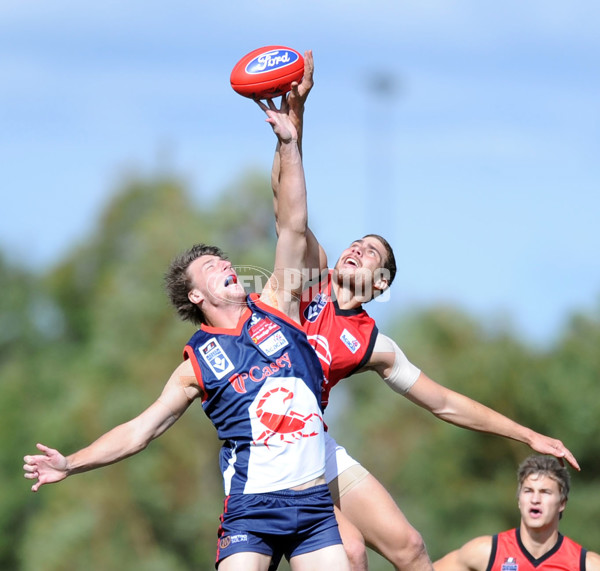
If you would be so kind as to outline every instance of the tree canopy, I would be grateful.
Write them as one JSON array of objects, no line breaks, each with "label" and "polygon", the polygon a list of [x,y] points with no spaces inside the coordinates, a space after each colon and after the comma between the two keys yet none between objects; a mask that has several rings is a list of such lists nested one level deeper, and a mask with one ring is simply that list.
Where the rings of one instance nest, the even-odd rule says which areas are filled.
[{"label": "tree canopy", "polygon": [[[250,171],[213,201],[193,202],[184,184],[174,177],[126,180],[98,219],[98,226],[82,244],[75,245],[58,264],[38,276],[0,258],[0,324],[1,415],[0,484],[5,493],[0,496],[0,568],[53,571],[88,570],[171,571],[213,568],[223,490],[217,461],[219,445],[215,431],[199,407],[193,407],[169,431],[136,457],[31,493],[29,481],[21,478],[21,460],[40,441],[67,454],[89,443],[108,429],[138,414],[157,397],[194,329],[178,320],[163,291],[163,275],[172,257],[196,242],[220,245],[233,261],[271,270],[275,239],[268,178]],[[556,345],[543,351],[526,346],[508,331],[489,332],[476,319],[452,307],[432,307],[416,313],[392,316],[381,327],[399,343],[411,360],[438,382],[465,394],[538,431],[560,438],[575,454],[584,470],[573,474],[573,489],[561,530],[590,549],[600,552],[600,538],[592,522],[600,504],[600,460],[596,443],[600,399],[594,398],[600,373],[600,308],[574,315]],[[515,498],[517,465],[530,451],[523,444],[460,429],[441,422],[396,394],[372,374],[360,374],[332,391],[345,405],[330,427],[342,444],[386,485],[413,524],[420,530],[434,559],[474,536],[500,531],[519,522]],[[390,567],[375,555],[370,566],[375,570]]]}]

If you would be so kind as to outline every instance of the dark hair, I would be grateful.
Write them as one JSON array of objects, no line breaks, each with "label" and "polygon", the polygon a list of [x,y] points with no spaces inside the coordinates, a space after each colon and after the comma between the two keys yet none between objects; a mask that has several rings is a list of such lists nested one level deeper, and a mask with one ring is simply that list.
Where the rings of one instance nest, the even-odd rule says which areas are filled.
[{"label": "dark hair", "polygon": [[205,323],[205,317],[200,307],[189,300],[188,296],[192,285],[187,270],[191,263],[202,256],[207,255],[217,256],[222,259],[228,259],[227,255],[218,247],[204,244],[196,244],[175,258],[171,263],[164,277],[165,287],[168,296],[180,317],[185,321],[190,321],[197,325]]},{"label": "dark hair", "polygon": [[547,476],[557,482],[562,500],[567,501],[570,489],[570,476],[567,469],[560,463],[558,459],[552,456],[532,455],[525,459],[520,465],[518,469],[518,494],[520,493],[524,480],[530,476],[536,474]]},{"label": "dark hair", "polygon": [[391,286],[396,274],[397,268],[394,253],[392,248],[386,239],[381,236],[377,234],[367,234],[362,238],[372,237],[380,241],[384,247],[386,256],[385,257],[384,265],[383,266],[389,273],[388,287]]}]

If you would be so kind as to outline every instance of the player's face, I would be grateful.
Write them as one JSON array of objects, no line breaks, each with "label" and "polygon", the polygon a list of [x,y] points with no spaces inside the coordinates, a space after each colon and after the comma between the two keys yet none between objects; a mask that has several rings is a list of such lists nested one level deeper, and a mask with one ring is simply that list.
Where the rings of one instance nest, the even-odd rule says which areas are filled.
[{"label": "player's face", "polygon": [[362,286],[371,287],[380,280],[386,277],[386,271],[384,267],[386,253],[383,244],[375,237],[369,236],[364,238],[354,241],[347,249],[343,251],[335,267],[338,277],[338,283],[342,282],[350,287],[355,287]]},{"label": "player's face", "polygon": [[566,502],[561,500],[561,496],[558,483],[553,479],[545,475],[533,474],[525,479],[521,488],[518,498],[518,503],[521,514],[522,521],[529,527],[539,529],[554,526],[558,526],[559,515],[565,509]]},{"label": "player's face", "polygon": [[192,286],[190,293],[194,302],[209,300],[212,304],[221,301],[238,301],[240,298],[245,299],[245,292],[242,286],[238,281],[237,275],[229,260],[225,260],[217,256],[211,255],[205,255],[198,258],[191,263],[188,268],[188,274],[191,278]]}]

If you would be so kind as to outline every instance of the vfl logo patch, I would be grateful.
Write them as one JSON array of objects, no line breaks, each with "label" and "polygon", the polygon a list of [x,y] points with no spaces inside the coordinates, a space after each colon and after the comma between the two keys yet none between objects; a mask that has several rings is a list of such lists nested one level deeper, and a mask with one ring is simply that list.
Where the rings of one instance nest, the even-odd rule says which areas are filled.
[{"label": "vfl logo patch", "polygon": [[340,337],[343,342],[354,355],[359,349],[361,345],[355,337],[346,329],[344,329]]},{"label": "vfl logo patch", "polygon": [[310,303],[304,310],[304,316],[307,321],[312,323],[316,320],[323,309],[324,309],[329,298],[326,294],[318,293],[317,294]]},{"label": "vfl logo patch", "polygon": [[518,565],[515,558],[511,557],[508,557],[502,565],[501,567],[501,571],[518,571]]},{"label": "vfl logo patch", "polygon": [[273,50],[261,53],[247,64],[245,70],[249,74],[258,74],[269,71],[286,67],[292,64],[298,60],[298,55],[291,51],[284,49],[277,50]]},{"label": "vfl logo patch", "polygon": [[216,339],[212,338],[199,348],[199,353],[215,375],[219,380],[221,379],[234,368],[232,363]]}]

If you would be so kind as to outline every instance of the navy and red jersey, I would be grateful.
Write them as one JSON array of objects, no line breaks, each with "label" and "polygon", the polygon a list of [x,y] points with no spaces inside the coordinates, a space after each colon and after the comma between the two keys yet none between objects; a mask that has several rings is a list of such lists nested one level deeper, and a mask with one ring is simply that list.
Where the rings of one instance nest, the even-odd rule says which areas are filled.
[{"label": "navy and red jersey", "polygon": [[586,550],[567,537],[559,533],[557,541],[553,548],[538,559],[534,558],[523,545],[520,534],[520,530],[516,528],[494,535],[492,541],[492,550],[486,571],[585,571]]},{"label": "navy and red jersey", "polygon": [[378,332],[375,322],[362,307],[345,310],[340,308],[332,293],[332,271],[330,270],[319,282],[312,285],[303,292],[301,301],[300,316],[302,325],[321,362],[325,378],[322,399],[324,409],[328,402],[330,389],[341,380],[350,376],[365,366],[370,359]]},{"label": "navy and red jersey", "polygon": [[323,474],[325,465],[324,428],[320,403],[323,374],[319,361],[300,326],[283,313],[261,302],[255,293],[247,297],[247,307],[234,330],[203,326],[191,337],[184,350],[184,357],[191,360],[197,380],[203,391],[202,406],[224,443],[220,453],[220,463],[226,495],[241,493],[260,493],[285,489],[304,483]]}]

